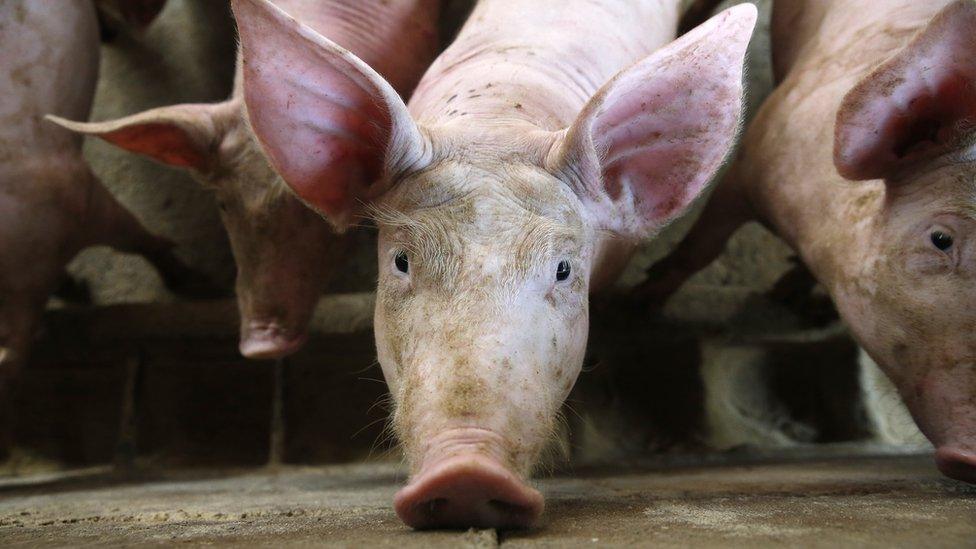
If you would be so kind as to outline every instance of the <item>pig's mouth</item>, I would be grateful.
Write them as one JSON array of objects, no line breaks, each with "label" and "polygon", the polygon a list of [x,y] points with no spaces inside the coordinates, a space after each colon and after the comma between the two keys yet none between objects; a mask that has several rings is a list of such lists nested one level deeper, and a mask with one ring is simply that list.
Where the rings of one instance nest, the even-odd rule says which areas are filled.
[{"label": "pig's mouth", "polygon": [[247,358],[254,359],[276,359],[285,357],[294,353],[300,349],[308,339],[307,331],[288,329],[279,323],[273,322],[250,321],[242,323],[241,336],[239,348],[241,354]]},{"label": "pig's mouth", "polygon": [[533,525],[544,509],[544,498],[538,491],[528,486],[496,457],[479,449],[494,441],[475,441],[483,433],[491,433],[477,429],[464,429],[463,442],[459,444],[454,441],[442,444],[432,444],[419,473],[395,495],[394,504],[397,514],[406,525],[419,529],[440,528],[525,528]]}]

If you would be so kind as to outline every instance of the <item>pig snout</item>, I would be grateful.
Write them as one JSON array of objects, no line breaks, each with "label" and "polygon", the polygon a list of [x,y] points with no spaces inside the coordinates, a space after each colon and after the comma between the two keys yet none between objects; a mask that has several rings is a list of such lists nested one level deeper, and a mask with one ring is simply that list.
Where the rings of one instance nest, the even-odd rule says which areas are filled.
[{"label": "pig snout", "polygon": [[472,428],[450,430],[434,438],[429,445],[418,471],[407,485],[397,493],[394,500],[395,510],[403,522],[414,528],[523,528],[531,526],[543,512],[544,499],[538,491],[528,486],[504,464],[504,444],[500,436],[488,430]]},{"label": "pig snout", "polygon": [[323,277],[309,271],[306,267],[283,262],[276,258],[270,258],[263,264],[247,259],[239,262],[239,271],[236,286],[241,323],[240,330],[239,351],[244,357],[254,359],[278,359],[294,354],[304,345],[308,337],[308,325],[318,300],[321,288],[317,281]]},{"label": "pig snout", "polygon": [[935,461],[939,470],[948,477],[976,485],[976,364],[966,360],[940,367],[930,365],[917,383],[900,389],[906,397],[906,403],[921,430],[936,448]]},{"label": "pig snout", "polygon": [[260,291],[260,288],[274,288],[278,286],[264,286],[239,279],[237,289],[241,322],[240,327],[239,352],[245,357],[252,359],[279,359],[295,353],[303,346],[308,337],[308,323],[317,300],[317,288],[305,288],[300,292],[285,293]]},{"label": "pig snout", "polygon": [[289,328],[280,321],[246,320],[242,320],[239,348],[240,352],[244,357],[254,359],[276,359],[285,357],[294,353],[302,347],[307,339],[307,332],[305,328]]},{"label": "pig snout", "polygon": [[935,460],[938,468],[945,476],[968,483],[976,484],[976,452],[963,450],[956,448],[943,446],[937,449],[935,456]]}]

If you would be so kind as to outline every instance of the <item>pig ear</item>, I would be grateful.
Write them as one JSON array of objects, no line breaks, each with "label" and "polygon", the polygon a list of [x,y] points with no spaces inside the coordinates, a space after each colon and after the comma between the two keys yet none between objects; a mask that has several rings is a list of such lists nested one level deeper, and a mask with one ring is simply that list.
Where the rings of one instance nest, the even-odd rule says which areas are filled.
[{"label": "pig ear", "polygon": [[244,97],[252,128],[273,166],[296,195],[340,228],[347,226],[362,205],[383,192],[392,172],[408,164],[416,168],[429,148],[417,125],[412,120],[403,101],[389,83],[356,56],[296,21],[266,0],[234,0],[233,6],[238,25],[244,62]]},{"label": "pig ear", "polygon": [[571,184],[603,228],[634,237],[646,237],[683,212],[697,198],[717,172],[735,141],[742,107],[742,80],[744,56],[757,18],[755,6],[744,3],[720,14],[616,76],[591,99],[554,151],[550,167]]},{"label": "pig ear", "polygon": [[902,50],[863,79],[848,92],[838,112],[835,127],[834,162],[839,173],[848,179],[865,180],[891,177],[905,165],[951,152],[971,132],[976,121],[976,4],[971,0],[960,0],[946,7]]},{"label": "pig ear", "polygon": [[115,120],[89,123],[71,121],[52,115],[45,117],[50,121],[77,133],[96,136],[125,150],[150,157],[155,160],[172,166],[192,169],[207,174],[215,167],[218,133],[215,127],[215,112],[218,106],[206,104],[187,104],[158,108]]}]

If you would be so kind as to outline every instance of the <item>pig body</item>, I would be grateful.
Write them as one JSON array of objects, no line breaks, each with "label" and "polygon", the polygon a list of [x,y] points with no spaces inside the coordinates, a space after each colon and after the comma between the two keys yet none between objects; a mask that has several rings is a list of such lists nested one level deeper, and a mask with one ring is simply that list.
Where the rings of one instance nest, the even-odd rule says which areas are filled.
[{"label": "pig body", "polygon": [[892,0],[881,3],[832,0],[777,2],[774,7],[772,35],[775,67],[780,83],[747,131],[739,159],[718,187],[695,227],[673,255],[654,267],[642,293],[659,304],[687,278],[716,257],[733,231],[750,218],[763,221],[792,246],[828,291],[856,339],[894,382],[920,427],[937,448],[936,463],[948,476],[976,483],[976,346],[973,342],[976,295],[972,282],[976,261],[972,241],[976,223],[974,209],[972,129],[976,113],[976,98],[972,91],[976,77],[976,4],[969,1],[916,2]]},{"label": "pig body", "polygon": [[[87,124],[59,121],[74,131],[98,136],[113,144],[173,166],[189,169],[197,180],[215,191],[238,268],[236,286],[241,319],[240,351],[249,358],[279,358],[301,348],[315,304],[345,252],[348,238],[331,227],[323,218],[289,193],[267,162],[249,126],[243,107],[242,67],[239,61],[233,94],[227,101],[215,104],[177,105],[155,109],[118,120]],[[439,9],[437,0],[415,0],[391,2],[376,0],[280,0],[275,3],[320,33],[365,59],[388,80],[399,93],[409,94],[435,54],[437,45],[436,23]]]},{"label": "pig body", "polygon": [[[742,60],[756,14],[748,4],[725,13],[671,44],[680,12],[679,2],[654,0],[620,3],[482,0],[454,42],[435,62],[419,84],[408,109],[374,69],[262,0],[239,0],[233,3],[243,43],[245,100],[254,131],[276,170],[302,199],[341,225],[359,213],[373,216],[379,227],[379,270],[375,330],[379,359],[396,404],[393,425],[404,447],[413,478],[394,500],[398,515],[411,526],[526,526],[541,514],[544,498],[525,483],[556,426],[557,412],[579,373],[588,334],[588,291],[613,278],[637,240],[650,236],[690,204],[719,166],[734,136],[741,103]],[[353,132],[335,130],[341,120],[359,120]],[[344,169],[339,173],[331,160],[342,159]]]},{"label": "pig body", "polygon": [[[93,175],[82,158],[80,138],[44,120],[47,113],[76,118],[87,118],[93,97],[98,70],[99,51],[98,30],[93,5],[87,0],[71,0],[54,5],[43,0],[18,0],[0,4],[0,114],[0,394],[8,390],[10,380],[23,363],[49,295],[64,281],[66,264],[80,250],[91,245],[109,245],[121,251],[141,254],[157,267],[169,287],[189,293],[206,290],[206,284],[194,275],[173,255],[170,242],[150,234],[125,208],[121,206]],[[1,422],[9,421],[9,410],[2,410]]]}]

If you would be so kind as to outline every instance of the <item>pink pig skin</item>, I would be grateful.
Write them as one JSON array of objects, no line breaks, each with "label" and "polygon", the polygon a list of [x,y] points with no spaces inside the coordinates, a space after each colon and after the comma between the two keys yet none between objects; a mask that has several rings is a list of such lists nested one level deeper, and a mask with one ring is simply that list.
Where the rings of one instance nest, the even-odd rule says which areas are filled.
[{"label": "pink pig skin", "polygon": [[[155,109],[116,120],[92,123],[75,123],[60,119],[56,121],[74,131],[99,137],[115,145],[176,167],[188,169],[200,183],[215,190],[238,268],[236,286],[241,319],[240,350],[245,357],[260,359],[280,358],[298,351],[307,339],[307,327],[319,297],[345,255],[349,239],[289,193],[268,164],[248,124],[243,107],[242,67],[239,62],[233,95],[222,103],[177,105]],[[358,55],[388,79],[399,94],[408,95],[436,54],[438,0],[279,0],[274,3],[325,36]],[[345,119],[339,125],[356,123]]]},{"label": "pink pig skin", "polygon": [[297,195],[341,226],[365,213],[379,224],[379,275],[375,324],[378,357],[395,401],[394,425],[413,475],[393,503],[401,520],[414,527],[523,527],[533,524],[543,510],[543,496],[525,482],[555,430],[558,410],[580,371],[588,332],[588,291],[612,279],[638,239],[647,238],[689,206],[722,163],[735,135],[741,104],[742,61],[757,14],[750,4],[731,9],[672,43],[681,7],[677,1],[482,0],[452,45],[432,64],[407,107],[374,68],[263,0],[234,0],[244,63],[244,96],[252,126],[272,165]]},{"label": "pink pig skin", "polygon": [[124,252],[141,253],[159,269],[169,287],[191,293],[207,289],[172,255],[170,242],[152,235],[104,189],[82,159],[80,138],[43,119],[49,113],[76,118],[88,117],[98,72],[99,44],[94,8],[89,0],[69,0],[53,3],[46,0],[13,0],[0,4],[0,119],[0,391],[23,364],[46,301],[64,276],[64,267],[83,247],[106,244]]},{"label": "pink pig skin", "polygon": [[895,383],[922,431],[936,445],[936,464],[948,476],[976,484],[976,209],[976,150],[973,146],[976,112],[976,2],[916,1],[795,0],[776,3],[773,14],[773,47],[776,72],[782,82],[766,102],[746,134],[739,159],[714,194],[698,223],[675,253],[654,267],[643,293],[659,305],[688,277],[713,261],[735,229],[750,218],[763,221],[788,242],[827,289],[856,339]]}]

